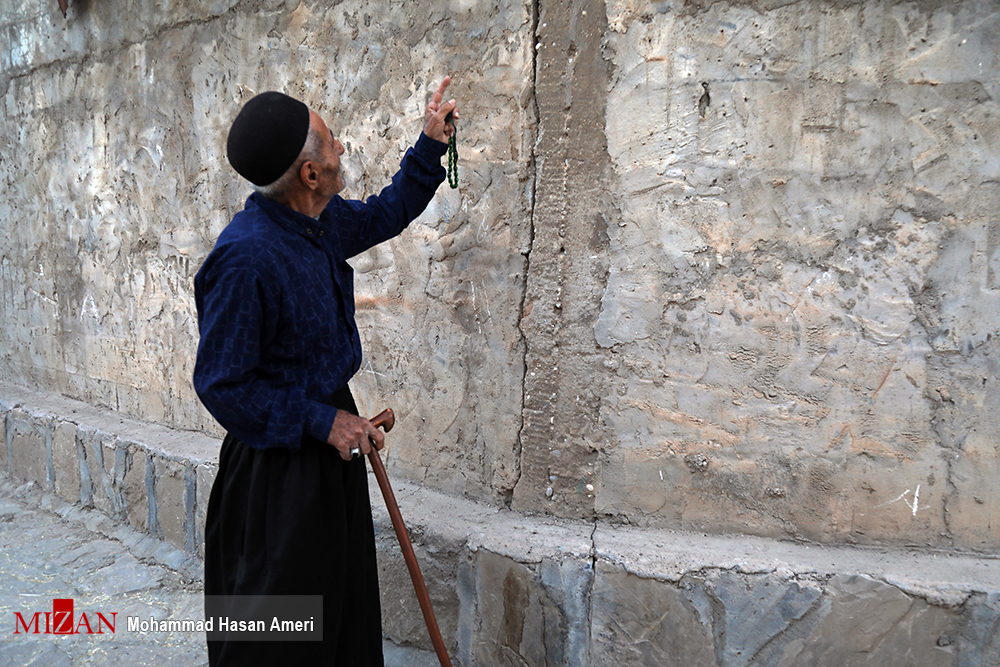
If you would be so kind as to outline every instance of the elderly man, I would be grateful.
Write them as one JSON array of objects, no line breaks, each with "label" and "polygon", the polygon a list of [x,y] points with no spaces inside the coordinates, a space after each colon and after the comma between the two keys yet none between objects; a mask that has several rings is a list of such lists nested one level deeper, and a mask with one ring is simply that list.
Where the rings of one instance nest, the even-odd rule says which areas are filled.
[{"label": "elderly man", "polygon": [[256,188],[220,236],[194,280],[200,337],[193,383],[204,405],[227,431],[207,512],[205,542],[205,596],[323,595],[323,642],[286,642],[209,641],[211,665],[314,665],[358,667],[383,664],[376,560],[364,454],[383,444],[383,435],[358,413],[347,382],[360,368],[362,351],[354,315],[353,272],[345,260],[397,235],[426,208],[446,174],[440,163],[455,127],[447,122],[448,114],[458,115],[455,102],[442,100],[451,78],[445,77],[426,109],[423,133],[405,155],[391,185],[366,201],[346,201],[337,195],[345,186],[339,158],[345,151],[318,114],[299,101],[278,92],[265,92],[248,101],[233,122],[226,145],[231,165]]}]

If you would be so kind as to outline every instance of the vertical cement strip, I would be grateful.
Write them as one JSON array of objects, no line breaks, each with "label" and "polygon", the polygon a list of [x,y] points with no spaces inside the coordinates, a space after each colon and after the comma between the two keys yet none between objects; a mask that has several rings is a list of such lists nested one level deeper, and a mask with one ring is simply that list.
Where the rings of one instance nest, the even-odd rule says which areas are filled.
[{"label": "vertical cement strip", "polygon": [[593,0],[540,0],[537,19],[535,93],[538,113],[532,243],[521,327],[526,339],[526,371],[520,469],[522,474],[514,491],[512,508],[522,511],[540,511],[581,518],[591,518],[594,504],[591,483],[597,458],[596,444],[604,441],[599,420],[600,403],[605,391],[598,379],[604,358],[592,334],[608,270],[606,227],[612,212],[612,173],[605,134],[606,92],[610,71],[601,47],[607,24],[604,4]]}]

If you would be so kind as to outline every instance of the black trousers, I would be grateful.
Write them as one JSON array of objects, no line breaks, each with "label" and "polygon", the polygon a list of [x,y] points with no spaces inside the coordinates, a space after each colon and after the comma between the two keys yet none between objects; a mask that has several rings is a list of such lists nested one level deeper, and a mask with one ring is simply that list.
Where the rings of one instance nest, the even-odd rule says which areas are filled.
[{"label": "black trousers", "polygon": [[[221,447],[219,470],[210,495],[205,528],[205,595],[323,595],[323,642],[208,641],[208,654],[211,667],[291,665],[321,665],[325,667],[383,667],[381,623],[374,535],[364,457],[345,463],[333,446],[308,437],[297,453],[281,448],[259,450],[250,447],[228,434]],[[356,415],[358,409],[347,386],[336,394],[332,405]]]}]

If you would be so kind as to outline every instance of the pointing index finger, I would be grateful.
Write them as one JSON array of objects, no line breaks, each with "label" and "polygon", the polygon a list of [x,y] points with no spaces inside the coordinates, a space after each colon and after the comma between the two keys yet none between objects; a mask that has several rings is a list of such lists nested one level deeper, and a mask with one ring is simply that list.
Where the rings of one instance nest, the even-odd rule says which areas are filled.
[{"label": "pointing index finger", "polygon": [[444,93],[451,81],[450,76],[446,76],[442,81],[434,94],[432,98],[434,102],[439,104],[443,99]]}]

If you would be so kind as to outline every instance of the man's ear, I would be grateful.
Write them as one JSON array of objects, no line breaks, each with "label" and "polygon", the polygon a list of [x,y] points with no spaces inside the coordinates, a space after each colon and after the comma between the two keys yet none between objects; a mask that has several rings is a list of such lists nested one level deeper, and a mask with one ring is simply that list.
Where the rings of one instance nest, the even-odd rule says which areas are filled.
[{"label": "man's ear", "polygon": [[318,187],[320,174],[315,164],[312,160],[305,160],[301,166],[299,172],[299,176],[301,181],[304,186],[314,191]]}]

